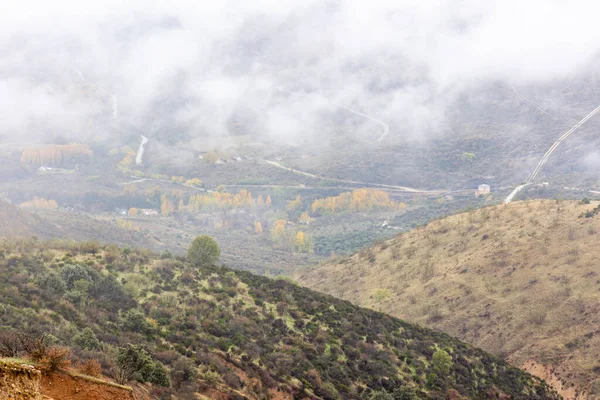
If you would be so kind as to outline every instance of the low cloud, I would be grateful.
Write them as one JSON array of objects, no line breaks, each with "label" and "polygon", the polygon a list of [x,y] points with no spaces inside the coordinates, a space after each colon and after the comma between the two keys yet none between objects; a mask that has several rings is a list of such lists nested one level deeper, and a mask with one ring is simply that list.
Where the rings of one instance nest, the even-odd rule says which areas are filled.
[{"label": "low cloud", "polygon": [[176,1],[149,2],[137,0],[90,3],[61,0],[50,2],[10,0],[0,17],[0,133],[33,140],[58,132],[73,136],[100,133],[91,121],[113,116],[113,99],[117,98],[118,116],[156,137],[167,131],[180,131],[188,137],[231,135],[231,119],[242,115],[258,133],[283,143],[322,138],[336,129],[335,118],[348,112],[339,106],[344,104],[388,123],[395,135],[420,138],[428,132],[443,129],[446,108],[463,92],[488,81],[509,81],[518,84],[541,83],[578,75],[597,57],[600,46],[596,17],[600,7],[585,1],[437,1],[355,0],[309,1],[274,0]]}]

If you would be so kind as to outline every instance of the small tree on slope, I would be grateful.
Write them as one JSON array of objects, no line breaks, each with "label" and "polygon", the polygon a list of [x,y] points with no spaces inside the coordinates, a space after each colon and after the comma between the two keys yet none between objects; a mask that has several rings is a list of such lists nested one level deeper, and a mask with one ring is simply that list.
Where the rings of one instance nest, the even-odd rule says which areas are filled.
[{"label": "small tree on slope", "polygon": [[211,237],[206,235],[202,235],[195,238],[188,249],[188,260],[193,264],[197,266],[202,266],[215,263],[219,260],[220,254],[220,249],[218,243]]}]

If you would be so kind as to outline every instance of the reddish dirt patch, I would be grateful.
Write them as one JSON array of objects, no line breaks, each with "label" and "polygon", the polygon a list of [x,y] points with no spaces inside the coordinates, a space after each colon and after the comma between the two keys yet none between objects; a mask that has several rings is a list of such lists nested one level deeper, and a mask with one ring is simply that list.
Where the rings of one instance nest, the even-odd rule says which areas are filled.
[{"label": "reddish dirt patch", "polygon": [[199,393],[206,397],[207,397],[213,400],[232,400],[233,398],[232,396],[226,393],[222,392],[215,388],[205,385],[201,384],[199,389]]},{"label": "reddish dirt patch", "polygon": [[289,393],[280,391],[276,389],[270,389],[269,391],[270,399],[275,400],[292,400],[293,398],[291,394]]},{"label": "reddish dirt patch", "polygon": [[99,383],[76,377],[63,373],[57,373],[42,377],[42,390],[43,394],[53,400],[135,400],[133,392],[106,384]]}]

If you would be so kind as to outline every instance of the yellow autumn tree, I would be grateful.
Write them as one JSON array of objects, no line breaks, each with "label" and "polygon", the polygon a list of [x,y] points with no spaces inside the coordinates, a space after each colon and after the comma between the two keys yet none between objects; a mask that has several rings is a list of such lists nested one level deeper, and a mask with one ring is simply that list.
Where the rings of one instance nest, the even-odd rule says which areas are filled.
[{"label": "yellow autumn tree", "polygon": [[236,194],[229,193],[222,191],[217,191],[192,195],[188,198],[188,202],[186,206],[182,208],[180,204],[180,209],[192,213],[203,211],[214,211],[238,208],[251,208],[256,206],[251,193],[246,190],[241,190]]},{"label": "yellow autumn tree", "polygon": [[299,223],[304,224],[310,224],[311,220],[311,218],[307,212],[305,212],[301,214],[298,220]]},{"label": "yellow autumn tree", "polygon": [[312,238],[307,234],[301,231],[299,231],[298,233],[297,231],[294,241],[294,247],[295,251],[302,252],[311,253],[312,251]]},{"label": "yellow autumn tree", "polygon": [[294,212],[294,211],[302,209],[303,204],[300,196],[298,194],[294,201],[291,201],[285,205],[285,210],[288,212]]},{"label": "yellow autumn tree", "polygon": [[262,224],[258,221],[254,222],[254,233],[257,234],[262,234],[263,232]]},{"label": "yellow autumn tree", "polygon": [[137,217],[138,215],[138,209],[133,207],[129,209],[127,214],[131,217]]},{"label": "yellow autumn tree", "polygon": [[271,199],[270,195],[268,195],[265,202],[265,206],[268,208],[271,207],[272,200]]},{"label": "yellow autumn tree", "polygon": [[251,193],[244,189],[243,189],[234,196],[233,201],[233,205],[236,207],[253,207],[255,204]]},{"label": "yellow autumn tree", "polygon": [[163,216],[169,216],[174,210],[174,206],[173,202],[169,199],[167,197],[164,193],[161,197],[161,203],[160,208],[162,217]]},{"label": "yellow autumn tree", "polygon": [[346,192],[334,197],[329,197],[315,200],[311,205],[311,209],[313,213],[320,213],[329,212],[334,213],[340,211],[350,211],[359,212],[370,211],[376,209],[402,209],[407,206],[403,203],[397,203],[390,199],[387,193],[378,189],[366,188],[364,189],[357,189],[351,192]]},{"label": "yellow autumn tree", "polygon": [[191,178],[193,179],[188,179],[185,183],[186,185],[193,186],[201,186],[203,181],[198,178]]},{"label": "yellow autumn tree", "polygon": [[24,202],[20,206],[24,208],[45,209],[58,209],[57,201],[49,199],[48,200],[42,197],[34,197],[32,200]]},{"label": "yellow autumn tree", "polygon": [[259,208],[263,208],[265,205],[265,203],[262,195],[259,194],[257,197],[256,202],[256,207]]},{"label": "yellow autumn tree", "polygon": [[272,241],[278,245],[282,245],[285,239],[285,227],[287,222],[285,219],[275,220],[271,229],[271,237]]},{"label": "yellow autumn tree", "polygon": [[295,246],[298,251],[304,247],[305,245],[305,237],[304,232],[298,231],[300,232],[297,232],[294,243]]},{"label": "yellow autumn tree", "polygon": [[118,219],[117,222],[118,227],[124,230],[138,232],[140,231],[140,228],[132,223],[133,222],[123,219]]},{"label": "yellow autumn tree", "polygon": [[92,157],[93,153],[86,144],[82,144],[72,143],[74,144],[62,145],[47,145],[37,148],[27,148],[23,149],[20,159],[21,163],[33,165],[37,166],[46,165],[57,167],[62,165],[66,161],[86,160]]},{"label": "yellow autumn tree", "polygon": [[215,152],[209,152],[205,154],[202,157],[203,160],[210,164],[214,164],[220,159],[219,155]]}]

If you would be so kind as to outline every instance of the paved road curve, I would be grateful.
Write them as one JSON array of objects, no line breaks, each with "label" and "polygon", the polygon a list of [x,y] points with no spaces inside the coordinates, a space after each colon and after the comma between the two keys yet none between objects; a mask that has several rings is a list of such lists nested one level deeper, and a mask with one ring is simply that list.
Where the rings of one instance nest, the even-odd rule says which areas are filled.
[{"label": "paved road curve", "polygon": [[380,135],[378,139],[374,140],[377,142],[381,141],[389,134],[390,130],[389,125],[386,123],[358,111],[348,106],[343,104],[339,104],[339,106],[353,113],[358,115],[375,122],[381,126],[383,130],[381,135]]},{"label": "paved road curve", "polygon": [[[344,104],[333,103],[339,107],[343,108],[357,115],[361,116],[374,122],[378,124],[382,127],[382,134],[374,141],[379,142],[383,140],[390,132],[390,128],[388,124],[382,121],[360,112]],[[296,95],[306,95],[306,93],[296,92],[289,91],[289,90],[278,87],[277,90],[288,93]]]},{"label": "paved road curve", "polygon": [[596,114],[600,110],[600,106],[596,108],[570,129],[565,133],[556,141],[553,144],[549,149],[544,155],[534,170],[527,179],[526,183],[531,183],[536,177],[542,167],[546,162],[549,157],[564,140],[569,136],[576,130]]},{"label": "paved road curve", "polygon": [[600,106],[598,106],[581,120],[566,132],[557,140],[556,140],[543,156],[527,179],[525,184],[517,186],[511,193],[504,201],[504,203],[509,203],[522,188],[532,183],[533,183],[539,172],[548,159],[561,143],[566,139],[575,131],[584,124],[597,113],[600,111]]}]

